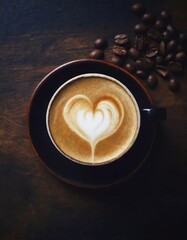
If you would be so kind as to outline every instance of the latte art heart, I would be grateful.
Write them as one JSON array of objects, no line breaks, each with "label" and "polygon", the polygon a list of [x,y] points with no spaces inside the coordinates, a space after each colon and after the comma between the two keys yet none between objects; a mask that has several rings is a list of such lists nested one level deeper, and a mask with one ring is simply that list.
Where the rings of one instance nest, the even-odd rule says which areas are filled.
[{"label": "latte art heart", "polygon": [[88,97],[84,95],[76,95],[68,100],[64,108],[63,116],[70,129],[74,132],[80,137],[84,139],[89,142],[92,148],[93,154],[94,156],[94,149],[96,144],[103,139],[107,138],[111,135],[117,130],[121,123],[123,119],[124,115],[123,108],[120,102],[116,99],[112,97],[106,97],[101,99],[96,103],[92,103]]}]

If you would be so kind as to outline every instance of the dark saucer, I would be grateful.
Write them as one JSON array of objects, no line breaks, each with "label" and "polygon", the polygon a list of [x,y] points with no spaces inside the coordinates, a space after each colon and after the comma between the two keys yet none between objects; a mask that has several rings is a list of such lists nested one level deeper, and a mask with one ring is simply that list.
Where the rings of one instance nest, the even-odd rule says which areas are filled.
[{"label": "dark saucer", "polygon": [[[121,181],[132,175],[142,164],[147,158],[152,148],[154,142],[156,126],[155,122],[147,120],[143,113],[142,114],[141,109],[148,109],[153,107],[152,101],[148,93],[142,84],[134,77],[123,69],[102,61],[85,59],[70,62],[59,67],[46,76],[37,87],[32,95],[28,110],[28,117],[27,121],[28,133],[30,140],[36,154],[47,169],[60,179],[74,185],[84,187],[102,187],[114,184]],[[122,82],[131,92],[134,96],[138,104],[140,111],[141,122],[139,134],[133,146],[126,154],[119,159],[109,164],[94,166],[79,164],[66,158],[54,146],[48,134],[46,124],[46,113],[49,102],[55,91],[66,81],[74,77],[86,73],[98,73],[110,76]]]}]

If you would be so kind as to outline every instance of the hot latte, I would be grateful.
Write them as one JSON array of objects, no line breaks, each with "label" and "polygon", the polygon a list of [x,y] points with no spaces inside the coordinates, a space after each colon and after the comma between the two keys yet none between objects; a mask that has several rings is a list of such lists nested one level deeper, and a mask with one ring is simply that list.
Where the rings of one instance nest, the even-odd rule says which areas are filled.
[{"label": "hot latte", "polygon": [[76,161],[89,164],[100,164],[115,160],[124,154],[132,146],[137,136],[139,129],[139,110],[134,98],[127,88],[126,88],[118,81],[104,75],[96,74],[85,74],[69,81],[62,85],[53,96],[49,104],[47,114],[47,125],[49,134],[53,142],[60,152],[69,158]]}]

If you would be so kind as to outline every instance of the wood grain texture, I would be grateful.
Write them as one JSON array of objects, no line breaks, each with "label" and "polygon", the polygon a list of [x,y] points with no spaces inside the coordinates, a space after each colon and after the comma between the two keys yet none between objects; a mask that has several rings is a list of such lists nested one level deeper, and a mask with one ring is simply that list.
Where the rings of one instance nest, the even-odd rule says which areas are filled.
[{"label": "wood grain texture", "polygon": [[[57,1],[17,0],[8,1],[2,0],[0,11],[0,131],[0,240],[17,240],[21,239],[34,240],[53,240],[86,239],[90,240],[111,239],[119,240],[126,239],[132,240],[141,239],[168,239],[172,240],[186,239],[185,230],[185,220],[187,216],[187,141],[187,74],[181,78],[181,90],[177,93],[170,92],[167,88],[167,82],[161,80],[157,89],[150,91],[156,106],[162,106],[168,108],[168,120],[160,125],[155,147],[150,159],[135,176],[126,182],[110,188],[97,190],[88,190],[76,188],[59,181],[42,166],[35,156],[29,143],[26,131],[26,111],[31,94],[39,82],[45,75],[58,66],[68,61],[86,57],[93,47],[94,38],[105,36],[109,42],[109,48],[106,52],[106,60],[110,60],[114,34],[126,32],[133,39],[132,27],[138,20],[130,10],[131,4],[136,1],[124,0],[115,0],[111,1],[101,0],[90,1],[82,0]],[[186,14],[187,4],[186,0],[158,0],[150,1],[144,1],[150,11],[157,13],[162,9],[167,9],[172,13],[177,27],[187,32],[187,19]]]}]

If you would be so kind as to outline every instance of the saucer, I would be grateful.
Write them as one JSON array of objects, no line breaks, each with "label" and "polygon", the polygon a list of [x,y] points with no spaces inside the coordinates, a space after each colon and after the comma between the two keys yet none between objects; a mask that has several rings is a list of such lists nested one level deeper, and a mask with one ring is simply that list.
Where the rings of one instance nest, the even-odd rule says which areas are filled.
[{"label": "saucer", "polygon": [[[29,138],[32,146],[36,154],[44,166],[52,173],[61,180],[73,185],[88,188],[93,188],[109,186],[117,183],[133,175],[136,171],[148,157],[153,145],[155,137],[156,125],[154,122],[146,120],[145,115],[141,113],[141,109],[153,108],[153,104],[150,96],[145,88],[139,80],[125,70],[112,64],[99,60],[82,59],[84,60],[76,60],[60,66],[47,75],[39,84],[34,91],[29,104],[27,118],[27,126]],[[118,159],[108,164],[99,165],[93,166],[81,164],[70,160],[63,155],[56,149],[49,136],[46,125],[46,114],[49,102],[55,92],[62,84],[76,76],[88,73],[94,73],[103,74],[115,78],[127,87],[136,99],[140,112],[141,123],[139,133],[134,145],[130,148],[128,152]]]}]

